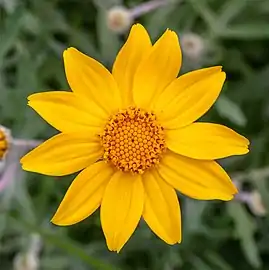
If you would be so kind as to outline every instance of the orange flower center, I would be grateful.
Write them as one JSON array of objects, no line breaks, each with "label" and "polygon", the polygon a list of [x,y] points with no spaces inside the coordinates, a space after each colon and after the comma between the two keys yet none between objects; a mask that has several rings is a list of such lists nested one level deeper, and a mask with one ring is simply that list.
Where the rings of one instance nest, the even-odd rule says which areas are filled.
[{"label": "orange flower center", "polygon": [[0,161],[3,158],[7,151],[8,147],[8,143],[6,135],[4,131],[0,129]]},{"label": "orange flower center", "polygon": [[112,116],[105,127],[104,132],[101,136],[101,141],[104,148],[104,152],[103,159],[112,163],[115,167],[124,172],[129,172],[141,174],[154,165],[160,163],[161,155],[166,148],[165,143],[163,127],[159,125],[154,114],[137,108],[130,107],[129,109],[123,110]]}]

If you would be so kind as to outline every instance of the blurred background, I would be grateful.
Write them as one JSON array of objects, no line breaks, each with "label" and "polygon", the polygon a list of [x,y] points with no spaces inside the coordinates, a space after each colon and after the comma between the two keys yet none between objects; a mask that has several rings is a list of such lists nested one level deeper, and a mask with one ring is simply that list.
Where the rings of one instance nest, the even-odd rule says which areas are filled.
[{"label": "blurred background", "polygon": [[[12,147],[0,162],[0,270],[104,270],[122,269],[127,270],[237,270],[269,269],[269,169],[269,0],[168,0],[147,2],[138,0],[0,0],[0,124],[9,129],[12,135]],[[119,49],[126,39],[130,26],[134,22],[139,22],[146,26],[154,42],[167,27],[178,33],[184,56],[181,74],[194,69],[216,65],[222,65],[227,74],[227,79],[220,98],[204,119],[208,121],[225,124],[251,139],[251,152],[245,156],[228,158],[220,161],[241,191],[232,202],[213,201],[209,202],[197,201],[179,195],[183,214],[183,241],[180,245],[168,246],[156,237],[142,221],[131,239],[119,254],[108,252],[101,229],[98,212],[84,221],[71,227],[57,227],[51,224],[50,220],[74,176],[57,178],[22,172],[18,160],[28,150],[57,132],[27,106],[27,96],[35,92],[51,90],[69,89],[65,77],[62,58],[63,49],[73,46],[97,59],[110,68]]]}]

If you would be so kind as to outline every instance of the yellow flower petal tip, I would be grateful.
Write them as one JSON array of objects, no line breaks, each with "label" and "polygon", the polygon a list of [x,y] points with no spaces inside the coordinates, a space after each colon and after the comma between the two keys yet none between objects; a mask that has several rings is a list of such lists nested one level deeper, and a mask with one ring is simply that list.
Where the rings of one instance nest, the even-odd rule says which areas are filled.
[{"label": "yellow flower petal tip", "polygon": [[238,147],[240,144],[241,148],[241,152],[238,153],[238,155],[243,155],[249,153],[250,149],[249,150],[250,144],[250,142],[246,137],[239,135],[241,137],[238,140]]},{"label": "yellow flower petal tip", "polygon": [[27,106],[28,106],[32,108],[33,104],[33,102],[34,101],[30,100],[27,102]]},{"label": "yellow flower petal tip", "polygon": [[72,92],[58,91],[35,93],[28,97],[28,103],[44,120],[57,129],[60,133],[49,139],[21,158],[20,162],[25,170],[53,176],[60,176],[80,172],[71,184],[51,221],[54,225],[65,226],[77,223],[87,218],[100,207],[101,225],[109,250],[119,253],[136,229],[142,217],[156,235],[169,245],[181,243],[181,212],[176,190],[187,196],[199,200],[231,200],[238,191],[230,178],[224,170],[215,160],[221,158],[249,153],[249,140],[223,125],[196,122],[212,107],[220,94],[226,75],[221,66],[216,66],[193,71],[178,77],[182,62],[182,55],[177,34],[168,28],[153,45],[146,29],[139,23],[132,26],[127,40],[117,55],[111,73],[101,63],[71,47],[66,49],[63,53],[64,66],[67,79]]},{"label": "yellow flower petal tip", "polygon": [[60,226],[69,226],[75,224],[75,223],[72,224],[64,222],[62,219],[55,216],[53,216],[53,218],[49,221],[55,225]]},{"label": "yellow flower petal tip", "polygon": [[23,169],[26,170],[28,169],[26,167],[28,166],[25,166],[26,161],[27,163],[27,156],[23,156],[25,157],[22,157],[19,161],[22,166]]},{"label": "yellow flower petal tip", "polygon": [[239,192],[236,186],[235,189],[235,190],[233,194],[234,195],[238,194]]},{"label": "yellow flower petal tip", "polygon": [[167,28],[164,34],[165,35],[169,36],[169,37],[178,41],[178,39],[179,41],[178,36],[175,31],[172,30],[168,28],[168,30]]},{"label": "yellow flower petal tip", "polygon": [[49,221],[55,225],[60,226],[69,226],[73,225],[77,223],[82,220],[77,220],[76,217],[72,216],[73,215],[68,216],[67,217],[65,213],[68,211],[68,208],[66,212],[65,209],[61,209],[61,213],[58,213],[58,210],[56,213],[51,219],[51,220]]},{"label": "yellow flower petal tip", "polygon": [[27,98],[28,101],[27,106],[29,104],[29,100],[30,101],[35,98],[35,96],[39,94],[40,93],[34,93],[36,94],[29,95]]},{"label": "yellow flower petal tip", "polygon": [[64,55],[66,53],[73,52],[77,52],[78,50],[77,49],[73,47],[70,47],[64,50]]},{"label": "yellow flower petal tip", "polygon": [[233,182],[231,180],[230,185],[231,183],[230,187],[231,193],[230,192],[231,197],[230,200],[232,200],[236,194],[240,193],[239,192],[237,188]]},{"label": "yellow flower petal tip", "polygon": [[56,219],[52,218],[50,222],[55,225],[58,226],[70,226],[75,224],[79,222],[74,222],[72,223],[68,222],[64,222],[64,221],[60,219]]},{"label": "yellow flower petal tip", "polygon": [[77,49],[73,47],[68,47],[70,48],[65,49],[63,53],[63,58],[66,60],[70,57],[76,53],[80,53]]},{"label": "yellow flower petal tip", "polygon": [[36,172],[35,170],[31,165],[32,161],[31,163],[31,159],[30,161],[20,160],[20,163],[23,170],[31,172]]},{"label": "yellow flower petal tip", "polygon": [[249,148],[250,146],[250,142],[246,137],[242,137],[244,138],[246,147]]},{"label": "yellow flower petal tip", "polygon": [[57,221],[57,217],[56,219],[54,215],[50,221],[52,223],[56,225],[61,226],[62,225],[61,222],[60,223],[58,219]]},{"label": "yellow flower petal tip", "polygon": [[140,24],[140,23],[136,23],[132,25],[134,26],[131,27],[131,30],[136,29],[142,29],[144,31],[145,30],[146,32],[146,30],[143,25]]},{"label": "yellow flower petal tip", "polygon": [[118,253],[120,253],[120,252],[122,249],[124,245],[119,246],[117,245],[119,244],[115,243],[112,245],[108,243],[107,242],[107,246],[109,250],[110,251]]},{"label": "yellow flower petal tip", "polygon": [[34,93],[28,96],[27,98],[28,102],[36,99],[41,99],[43,96],[44,92],[42,93],[43,92],[39,93]]}]

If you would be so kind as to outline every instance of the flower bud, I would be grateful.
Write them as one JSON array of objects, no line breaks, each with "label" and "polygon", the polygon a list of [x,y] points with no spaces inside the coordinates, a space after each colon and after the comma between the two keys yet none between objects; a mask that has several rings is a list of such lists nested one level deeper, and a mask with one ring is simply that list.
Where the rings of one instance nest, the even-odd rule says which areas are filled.
[{"label": "flower bud", "polygon": [[15,257],[14,262],[14,270],[37,270],[39,267],[39,262],[38,257],[34,254],[30,252],[26,253],[20,253]]},{"label": "flower bud", "polygon": [[265,206],[263,204],[261,196],[259,192],[255,191],[253,191],[252,193],[251,191],[250,197],[249,206],[252,212],[257,216],[265,216],[267,212]]},{"label": "flower bud", "polygon": [[192,33],[186,33],[181,36],[181,40],[180,41],[183,53],[187,57],[194,60],[199,60],[203,55],[205,51],[205,45],[204,41],[199,35]]},{"label": "flower bud", "polygon": [[109,28],[110,29],[115,32],[118,33],[123,33],[128,30],[131,25],[133,22],[133,18],[129,10],[126,8],[122,6],[116,6],[107,11],[107,24]]}]

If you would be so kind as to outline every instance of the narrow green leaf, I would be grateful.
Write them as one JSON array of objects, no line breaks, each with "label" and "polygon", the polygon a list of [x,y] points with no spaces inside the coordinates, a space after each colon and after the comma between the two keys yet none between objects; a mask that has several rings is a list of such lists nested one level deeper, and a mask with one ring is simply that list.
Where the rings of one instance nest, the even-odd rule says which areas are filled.
[{"label": "narrow green leaf", "polygon": [[212,263],[212,264],[216,266],[217,267],[213,269],[224,270],[233,270],[231,266],[220,256],[216,253],[208,250],[205,254],[206,257],[208,261]]},{"label": "narrow green leaf", "polygon": [[218,32],[218,36],[222,38],[229,38],[241,40],[261,39],[261,40],[265,39],[269,39],[269,28],[267,23],[263,23],[251,23],[242,25],[234,26],[230,26]]},{"label": "narrow green leaf", "polygon": [[11,15],[4,21],[4,24],[2,29],[0,28],[1,35],[0,42],[0,64],[2,61],[2,59],[8,51],[10,49],[16,44],[16,40],[23,26],[24,18],[24,10],[21,8],[19,8]]},{"label": "narrow green leaf", "polygon": [[241,13],[244,8],[247,4],[248,1],[236,0],[230,0],[225,2],[221,9],[221,13],[219,17],[219,20],[223,26],[225,26],[232,20],[240,13]]},{"label": "narrow green leaf", "polygon": [[27,189],[26,188],[25,184],[26,184],[24,180],[25,180],[25,175],[19,167],[20,173],[20,182],[19,180],[16,184],[16,192],[14,196],[16,198],[14,198],[19,206],[19,210],[22,215],[27,219],[30,220],[34,223],[36,223],[36,216],[34,211],[35,209],[32,199],[29,194]]},{"label": "narrow green leaf", "polygon": [[193,269],[206,270],[213,270],[203,259],[197,256],[192,256],[192,263],[195,268]]},{"label": "narrow green leaf", "polygon": [[245,208],[238,202],[230,202],[228,205],[228,210],[230,215],[233,219],[235,223],[235,228],[237,235],[241,242],[241,247],[244,253],[246,258],[251,265],[256,269],[260,267],[262,263],[259,254],[258,248],[256,244],[254,239],[254,235],[256,227],[254,222],[250,217]]},{"label": "narrow green leaf", "polygon": [[217,18],[213,11],[210,9],[207,3],[207,1],[203,0],[198,1],[196,0],[187,0],[187,1],[193,8],[196,13],[200,15],[200,16],[205,22],[209,28],[210,29],[214,32],[219,28],[219,23]]},{"label": "narrow green leaf", "polygon": [[238,105],[223,95],[218,99],[218,100],[215,105],[218,112],[221,116],[228,119],[239,126],[245,126],[247,122],[247,120],[243,112]]},{"label": "narrow green leaf", "polygon": [[84,248],[77,243],[69,239],[51,232],[39,226],[34,225],[22,219],[10,214],[9,219],[14,222],[18,222],[28,231],[32,233],[33,232],[37,233],[41,236],[43,240],[63,250],[67,253],[78,258],[88,265],[88,266],[93,267],[97,270],[119,270],[119,268],[107,264],[96,258],[91,256],[85,252]]},{"label": "narrow green leaf", "polygon": [[204,201],[199,201],[187,198],[184,205],[186,213],[191,213],[187,215],[186,215],[184,219],[185,226],[186,232],[191,233],[189,234],[194,233],[200,232],[202,231],[204,227],[202,224],[202,215],[206,207],[207,203]]}]

